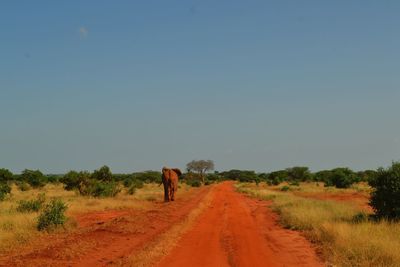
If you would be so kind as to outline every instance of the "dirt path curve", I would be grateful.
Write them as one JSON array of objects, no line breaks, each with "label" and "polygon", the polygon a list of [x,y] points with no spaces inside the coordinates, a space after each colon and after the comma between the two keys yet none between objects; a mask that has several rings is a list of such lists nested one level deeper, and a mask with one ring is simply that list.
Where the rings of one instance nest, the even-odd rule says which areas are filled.
[{"label": "dirt path curve", "polygon": [[272,267],[277,266],[323,266],[309,242],[297,232],[285,229],[278,225],[277,216],[270,209],[267,202],[251,199],[235,191],[232,182],[225,182],[216,186],[214,197],[209,208],[199,217],[193,228],[184,235],[172,251],[158,263],[158,267],[179,266],[247,266],[251,267],[262,266]]}]

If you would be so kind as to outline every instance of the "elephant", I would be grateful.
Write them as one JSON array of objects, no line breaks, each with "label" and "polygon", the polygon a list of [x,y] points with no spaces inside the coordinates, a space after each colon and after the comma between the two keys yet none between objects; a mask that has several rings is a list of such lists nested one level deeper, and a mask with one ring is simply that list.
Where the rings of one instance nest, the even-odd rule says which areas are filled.
[{"label": "elephant", "polygon": [[164,200],[165,202],[174,201],[175,199],[175,194],[177,190],[178,186],[178,179],[182,174],[180,170],[176,168],[172,168],[172,169],[165,167],[163,167],[162,172],[162,182],[164,186]]}]

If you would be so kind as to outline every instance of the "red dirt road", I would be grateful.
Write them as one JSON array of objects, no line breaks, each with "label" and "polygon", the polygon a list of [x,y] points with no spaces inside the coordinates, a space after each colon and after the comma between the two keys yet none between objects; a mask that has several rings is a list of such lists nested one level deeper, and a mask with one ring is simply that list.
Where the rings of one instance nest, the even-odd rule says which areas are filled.
[{"label": "red dirt road", "polygon": [[227,182],[218,185],[211,206],[199,217],[198,221],[189,232],[184,235],[177,245],[157,266],[161,267],[174,266],[247,266],[251,267],[262,266],[323,266],[309,242],[297,232],[284,229],[277,224],[277,217],[267,206],[266,202],[250,199],[236,192],[231,183]]},{"label": "red dirt road", "polygon": [[194,190],[192,194],[177,197],[177,201],[170,203],[155,203],[150,210],[142,210],[111,211],[85,214],[76,219],[79,225],[77,229],[69,232],[45,236],[7,255],[0,255],[0,266],[110,266],[137,266],[129,260],[147,250],[150,245],[160,248],[165,234],[179,224],[185,224],[192,211],[198,210],[202,212],[178,235],[177,244],[165,250],[164,257],[150,254],[148,263],[156,262],[156,266],[192,267],[201,266],[270,266],[323,266],[311,244],[298,232],[281,228],[278,222],[278,216],[270,210],[268,202],[251,199],[235,191],[232,181]]}]

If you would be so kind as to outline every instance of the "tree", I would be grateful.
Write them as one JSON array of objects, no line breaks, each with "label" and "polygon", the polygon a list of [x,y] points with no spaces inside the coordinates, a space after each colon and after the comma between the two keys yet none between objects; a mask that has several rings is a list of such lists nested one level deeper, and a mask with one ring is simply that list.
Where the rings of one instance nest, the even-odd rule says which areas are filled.
[{"label": "tree", "polygon": [[111,172],[109,167],[107,166],[102,166],[99,170],[95,170],[93,174],[92,173],[92,178],[98,181],[107,182],[109,182],[113,180],[113,176]]},{"label": "tree", "polygon": [[336,168],[332,170],[331,170],[327,180],[325,181],[325,185],[328,186],[334,186],[338,188],[348,188],[354,183],[359,181],[357,177],[353,171],[351,169],[347,168]]},{"label": "tree", "polygon": [[204,174],[209,171],[214,170],[214,162],[211,160],[192,160],[191,162],[187,163],[186,167],[189,172],[192,171],[194,171],[198,173],[203,183],[205,182],[205,176]]},{"label": "tree", "polygon": [[374,208],[377,218],[384,218],[392,220],[400,219],[400,162],[394,162],[390,168],[386,169],[380,168],[377,173],[376,178],[370,181],[370,185],[375,189],[372,194],[370,204]]},{"label": "tree", "polygon": [[46,183],[46,178],[41,171],[37,170],[30,170],[26,169],[22,172],[21,176],[22,180],[27,182],[29,184],[34,188],[43,187]]},{"label": "tree", "polygon": [[290,180],[299,182],[300,181],[309,181],[311,178],[311,174],[308,167],[291,167],[293,168],[289,168],[285,171],[287,171],[288,177]]},{"label": "tree", "polygon": [[2,168],[1,170],[0,168],[0,182],[3,182],[4,183],[10,180],[12,180],[13,176],[13,174],[7,169]]}]

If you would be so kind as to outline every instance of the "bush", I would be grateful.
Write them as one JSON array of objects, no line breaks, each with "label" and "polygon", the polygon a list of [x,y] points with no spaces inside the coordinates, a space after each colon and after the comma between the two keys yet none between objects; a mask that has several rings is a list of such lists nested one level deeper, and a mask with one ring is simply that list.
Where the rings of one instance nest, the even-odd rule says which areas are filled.
[{"label": "bush", "polygon": [[29,184],[23,181],[20,181],[16,183],[19,190],[22,191],[28,191],[30,188]]},{"label": "bush", "polygon": [[37,228],[39,231],[52,229],[53,227],[62,226],[66,222],[67,218],[65,215],[65,211],[67,210],[67,205],[60,199],[53,199],[52,201],[45,206],[43,210],[40,214],[38,218]]},{"label": "bush", "polygon": [[0,183],[0,201],[3,201],[5,199],[6,195],[11,193],[11,187],[6,183]]},{"label": "bush", "polygon": [[129,195],[133,195],[136,191],[136,187],[133,185],[131,185],[128,189],[128,191],[127,191]]},{"label": "bush", "polygon": [[55,184],[57,184],[61,181],[59,180],[63,177],[61,175],[49,174],[51,175],[46,175],[47,182]]},{"label": "bush", "polygon": [[143,188],[144,184],[142,181],[134,179],[128,179],[124,180],[124,186],[127,187],[128,187],[128,194],[132,195],[136,192],[136,188],[137,189]]},{"label": "bush", "polygon": [[201,182],[198,180],[190,180],[186,181],[187,184],[193,187],[199,187],[201,186]]},{"label": "bush", "polygon": [[311,180],[311,174],[308,167],[294,167],[286,169],[288,176],[288,180],[293,181],[306,181]]},{"label": "bush", "polygon": [[282,187],[281,188],[280,190],[285,192],[290,190],[290,187],[286,185]]},{"label": "bush", "polygon": [[372,194],[370,204],[374,208],[376,216],[379,218],[385,218],[391,220],[396,220],[400,219],[400,162],[394,162],[390,168],[386,169],[380,168],[375,179],[370,182],[370,185],[375,189]]},{"label": "bush", "polygon": [[109,167],[107,166],[102,166],[99,170],[95,170],[92,175],[91,178],[97,180],[97,181],[106,182],[110,182],[113,180],[113,176],[111,172]]},{"label": "bush", "polygon": [[41,194],[39,194],[36,199],[32,200],[23,200],[19,201],[17,208],[16,208],[18,212],[38,212],[43,206],[45,202],[45,194],[43,193]]},{"label": "bush", "polygon": [[117,182],[110,182],[106,183],[97,181],[95,181],[90,185],[89,189],[89,193],[91,196],[98,197],[114,197],[122,190]]},{"label": "bush", "polygon": [[329,174],[325,174],[324,179],[325,177],[325,186],[334,186],[338,188],[348,188],[354,183],[358,181],[357,177],[356,176],[353,171],[347,168],[337,168],[330,171],[329,170]]},{"label": "bush", "polygon": [[134,180],[138,180],[147,183],[161,183],[161,173],[157,171],[144,171],[146,172],[142,172],[134,173],[133,172],[132,177]]},{"label": "bush", "polygon": [[5,183],[13,179],[13,174],[7,169],[2,168],[1,170],[0,168],[0,183]]},{"label": "bush", "polygon": [[69,191],[72,190],[78,190],[81,195],[89,195],[90,193],[89,186],[90,188],[91,182],[91,176],[89,172],[85,171],[78,172],[74,171],[69,171],[68,173],[63,176],[60,180],[60,181],[65,184],[64,189]]},{"label": "bush", "polygon": [[21,178],[24,182],[25,181],[30,184],[33,188],[38,188],[42,187],[46,184],[47,180],[43,173],[38,170],[30,170],[26,169],[22,172],[21,177]]},{"label": "bush", "polygon": [[236,169],[224,172],[221,172],[220,174],[224,179],[231,180],[238,180],[241,182],[254,182],[257,178],[258,180],[258,176],[254,171],[244,170],[234,170]]}]

